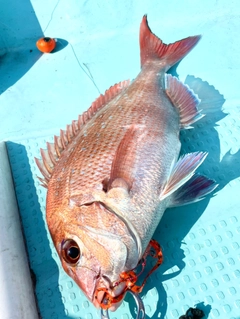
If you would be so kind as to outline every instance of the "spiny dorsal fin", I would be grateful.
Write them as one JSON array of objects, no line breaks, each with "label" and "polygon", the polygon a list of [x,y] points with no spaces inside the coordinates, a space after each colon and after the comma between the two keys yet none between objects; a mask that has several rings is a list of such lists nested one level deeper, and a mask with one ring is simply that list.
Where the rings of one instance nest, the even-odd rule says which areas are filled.
[{"label": "spiny dorsal fin", "polygon": [[81,115],[79,115],[78,120],[73,120],[71,124],[66,126],[66,131],[60,129],[60,136],[54,136],[54,143],[47,143],[47,150],[40,149],[42,159],[35,158],[36,163],[38,167],[44,178],[38,177],[42,184],[41,185],[46,188],[51,177],[54,168],[62,153],[78,134],[86,123],[103,107],[113,99],[121,92],[130,85],[130,80],[126,80],[112,86],[106,91],[104,95],[100,95],[92,104],[88,110]]}]

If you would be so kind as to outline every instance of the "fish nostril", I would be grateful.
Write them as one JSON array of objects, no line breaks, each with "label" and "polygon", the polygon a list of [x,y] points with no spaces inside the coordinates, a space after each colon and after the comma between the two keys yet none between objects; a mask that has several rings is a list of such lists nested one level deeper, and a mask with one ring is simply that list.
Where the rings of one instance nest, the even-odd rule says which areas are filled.
[{"label": "fish nostril", "polygon": [[97,281],[100,277],[100,274],[98,274],[95,278]]}]

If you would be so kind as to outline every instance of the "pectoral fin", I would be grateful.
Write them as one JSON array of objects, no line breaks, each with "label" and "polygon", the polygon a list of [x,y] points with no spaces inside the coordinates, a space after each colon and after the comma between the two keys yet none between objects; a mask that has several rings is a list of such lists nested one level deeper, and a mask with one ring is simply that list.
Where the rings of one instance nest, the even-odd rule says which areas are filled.
[{"label": "pectoral fin", "polygon": [[128,191],[130,190],[134,181],[133,171],[136,164],[135,157],[136,159],[136,147],[138,140],[139,135],[141,135],[140,129],[135,125],[131,125],[127,130],[118,147],[114,158],[112,164],[109,183],[108,184],[108,191],[112,188],[119,187],[127,190]]}]

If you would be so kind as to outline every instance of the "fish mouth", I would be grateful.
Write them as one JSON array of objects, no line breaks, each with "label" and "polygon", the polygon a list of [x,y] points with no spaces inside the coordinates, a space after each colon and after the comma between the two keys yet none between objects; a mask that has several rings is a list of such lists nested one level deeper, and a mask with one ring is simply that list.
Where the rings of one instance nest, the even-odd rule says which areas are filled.
[{"label": "fish mouth", "polygon": [[[124,292],[126,287],[126,283],[124,282],[115,282],[110,285],[106,285],[100,284],[97,285],[93,299],[93,303],[96,308],[104,308],[100,305],[106,305],[109,310],[113,312],[117,310],[117,309],[121,304],[124,298],[125,293]],[[108,305],[109,301],[109,297],[113,301],[110,301],[110,305]]]}]

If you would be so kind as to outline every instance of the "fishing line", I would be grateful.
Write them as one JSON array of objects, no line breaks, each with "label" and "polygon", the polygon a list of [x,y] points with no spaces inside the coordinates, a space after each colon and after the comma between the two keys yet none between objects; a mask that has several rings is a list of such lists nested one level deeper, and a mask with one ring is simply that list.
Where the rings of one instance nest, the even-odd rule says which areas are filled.
[{"label": "fishing line", "polygon": [[[88,72],[83,68],[77,56],[72,44],[70,43],[69,43],[73,52],[74,55],[76,59],[78,64],[82,70],[88,77],[90,79],[100,95],[101,93],[96,83],[95,82],[93,77],[89,69],[85,63],[83,63],[84,67],[86,68]],[[53,19],[53,17],[54,13],[58,6],[61,0],[58,0],[51,14],[50,20],[49,21],[47,25],[43,31],[44,34],[48,28],[50,24]],[[57,41],[60,43],[61,43],[61,41]]]},{"label": "fishing line", "polygon": [[51,14],[50,20],[49,21],[46,27],[43,31],[43,33],[45,33],[51,22],[53,18],[53,15],[57,7],[61,0],[58,0]]},{"label": "fishing line", "polygon": [[[86,71],[82,66],[73,47],[74,46],[70,43],[69,43],[74,55],[76,59],[78,64],[83,71],[88,77],[92,82],[100,95],[101,93],[92,76],[92,75],[89,70],[88,67],[85,66],[87,65],[83,63],[84,66],[87,68],[88,72],[86,72]],[[90,76],[89,74],[90,72]]]},{"label": "fishing line", "polygon": [[92,80],[92,81],[96,87],[99,93],[100,95],[101,93],[98,88],[95,82],[91,72],[89,68],[86,63],[83,63],[83,64],[88,71],[90,76]]}]

